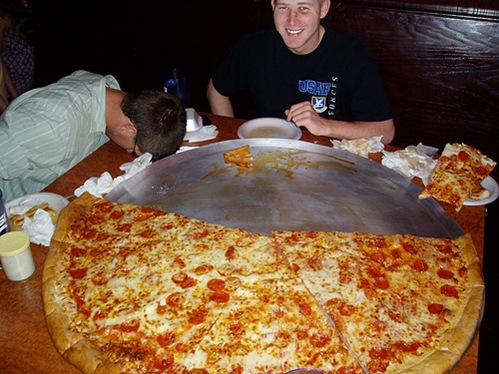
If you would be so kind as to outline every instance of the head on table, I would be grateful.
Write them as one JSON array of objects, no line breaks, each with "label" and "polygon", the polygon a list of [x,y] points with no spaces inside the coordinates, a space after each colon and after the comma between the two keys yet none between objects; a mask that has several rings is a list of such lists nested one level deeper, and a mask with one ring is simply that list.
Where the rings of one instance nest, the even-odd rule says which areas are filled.
[{"label": "head on table", "polygon": [[148,90],[126,93],[108,88],[106,98],[106,134],[116,143],[133,155],[140,155],[147,152],[151,153],[154,159],[160,159],[176,152],[184,137],[186,125],[186,112],[178,99],[167,93],[155,90]]},{"label": "head on table", "polygon": [[116,79],[110,75],[104,76],[80,70],[50,85],[26,92],[11,103],[0,118],[0,148],[3,154],[0,166],[0,186],[8,200],[29,193],[38,192],[96,150],[110,139],[125,150],[138,155],[149,151],[156,160],[176,152],[182,143],[186,128],[186,112],[177,98],[160,90],[149,90],[127,93],[121,89]]}]

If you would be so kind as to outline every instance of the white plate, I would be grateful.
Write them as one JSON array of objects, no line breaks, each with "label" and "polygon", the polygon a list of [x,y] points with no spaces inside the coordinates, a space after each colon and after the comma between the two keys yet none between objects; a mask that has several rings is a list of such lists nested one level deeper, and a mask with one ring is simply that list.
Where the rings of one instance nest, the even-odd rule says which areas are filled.
[{"label": "white plate", "polygon": [[489,176],[483,180],[481,184],[483,187],[489,191],[490,195],[489,197],[484,199],[478,200],[470,199],[465,201],[462,205],[469,206],[476,206],[485,205],[491,203],[497,199],[499,195],[499,187],[496,181],[491,177]]},{"label": "white plate", "polygon": [[302,134],[301,129],[291,122],[278,118],[264,117],[251,120],[243,123],[239,128],[237,133],[240,139],[257,138],[272,138],[295,139],[300,139]]},{"label": "white plate", "polygon": [[8,215],[15,214],[24,214],[17,211],[20,210],[25,212],[34,206],[47,202],[51,208],[58,213],[70,202],[67,199],[57,194],[46,192],[39,193],[22,196],[18,198],[12,200],[5,204],[6,210]]}]

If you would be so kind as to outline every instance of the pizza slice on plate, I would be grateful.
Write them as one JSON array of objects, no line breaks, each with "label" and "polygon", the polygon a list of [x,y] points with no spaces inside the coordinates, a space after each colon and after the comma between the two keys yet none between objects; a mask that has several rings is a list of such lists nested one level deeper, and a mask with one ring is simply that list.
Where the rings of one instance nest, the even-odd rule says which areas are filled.
[{"label": "pizza slice on plate", "polygon": [[489,175],[496,165],[496,162],[484,155],[477,149],[467,145],[455,143],[453,144],[447,144],[438,160],[437,164],[427,185],[418,197],[422,198],[433,197],[440,201],[448,203],[454,207],[458,212],[462,207],[464,202],[469,199],[476,199],[478,200],[487,198],[491,193],[481,186],[481,182]]}]

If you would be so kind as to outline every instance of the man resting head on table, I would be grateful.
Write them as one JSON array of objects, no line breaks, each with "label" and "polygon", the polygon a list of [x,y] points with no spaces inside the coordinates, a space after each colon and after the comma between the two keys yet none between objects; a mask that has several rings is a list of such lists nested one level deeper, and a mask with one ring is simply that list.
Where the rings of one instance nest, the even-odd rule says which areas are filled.
[{"label": "man resting head on table", "polygon": [[0,118],[0,188],[4,194],[4,200],[8,201],[18,196],[38,192],[96,150],[110,139],[118,145],[134,155],[139,155],[149,151],[156,160],[177,152],[186,132],[186,115],[185,110],[177,99],[171,95],[163,92],[150,90],[126,93],[120,90],[120,86],[113,76],[103,76],[83,71],[77,71],[51,85],[29,91],[14,100]]}]

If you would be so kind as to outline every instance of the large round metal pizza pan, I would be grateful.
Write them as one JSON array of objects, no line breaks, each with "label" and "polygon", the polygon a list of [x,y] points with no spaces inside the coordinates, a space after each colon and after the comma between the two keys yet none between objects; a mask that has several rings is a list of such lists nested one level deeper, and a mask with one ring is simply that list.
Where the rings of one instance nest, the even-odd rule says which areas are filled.
[{"label": "large round metal pizza pan", "polygon": [[[398,234],[453,238],[463,234],[462,229],[445,212],[434,199],[418,199],[420,188],[405,177],[373,161],[345,151],[297,140],[279,139],[241,139],[215,143],[168,157],[155,163],[118,186],[106,196],[109,201],[148,206],[231,227],[237,227],[261,234],[270,234],[272,230],[356,231],[387,235]],[[254,159],[254,168],[244,169],[224,163],[223,153],[249,143]]]}]

